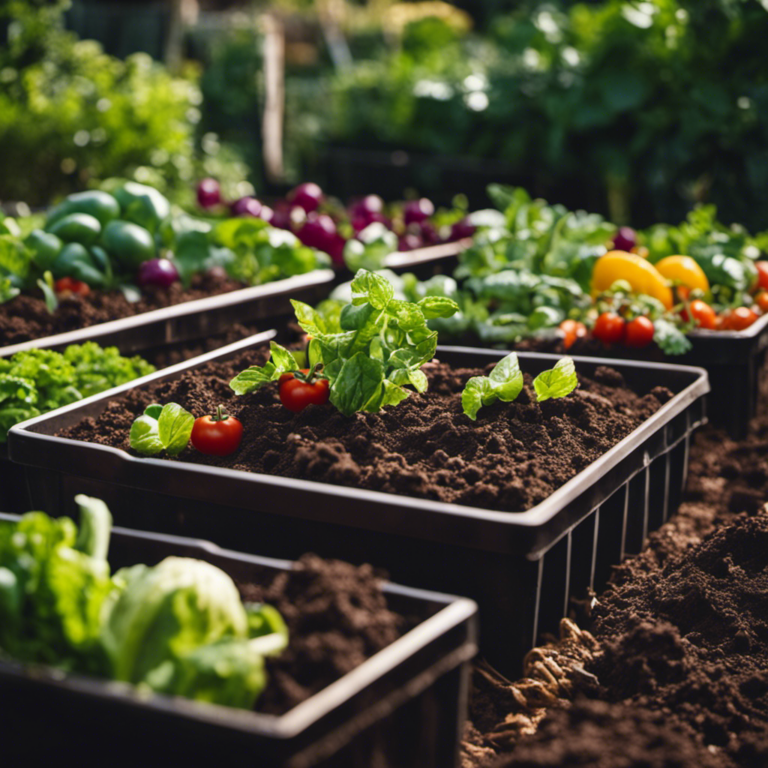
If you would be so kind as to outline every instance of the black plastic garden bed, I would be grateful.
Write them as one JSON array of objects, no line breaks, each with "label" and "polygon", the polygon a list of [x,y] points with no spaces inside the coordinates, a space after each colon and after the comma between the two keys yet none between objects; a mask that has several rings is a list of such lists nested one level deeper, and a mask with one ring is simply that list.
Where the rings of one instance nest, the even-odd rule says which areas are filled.
[{"label": "black plastic garden bed", "polygon": [[[83,492],[106,499],[120,525],[211,538],[218,543],[293,558],[308,550],[353,562],[371,562],[388,570],[394,579],[474,598],[481,605],[483,651],[500,670],[516,673],[520,659],[543,631],[555,630],[572,596],[582,597],[588,587],[598,588],[626,554],[638,552],[648,532],[660,526],[676,508],[686,479],[690,434],[704,419],[704,396],[709,388],[704,370],[671,365],[609,361],[624,377],[629,387],[648,392],[653,386],[666,386],[676,395],[640,427],[535,507],[523,512],[502,512],[315,482],[155,459],[137,459],[118,449],[53,436],[62,429],[101,413],[107,404],[133,385],[127,385],[12,428],[9,441],[11,460],[23,464],[34,505],[56,514],[69,514],[74,493]],[[502,352],[445,347],[437,350],[441,361],[460,367],[480,367],[503,356]],[[155,375],[151,379],[177,376],[205,360],[222,359],[255,345],[247,340]],[[521,352],[521,366],[533,375],[550,367],[557,356]],[[577,368],[588,377],[607,360],[576,358]]]},{"label": "black plastic garden bed", "polygon": [[[0,661],[0,696],[5,703],[1,726],[4,757],[27,759],[32,749],[36,757],[87,763],[100,749],[104,760],[114,766],[201,764],[235,764],[299,768],[317,767],[364,768],[373,765],[392,768],[444,768],[456,765],[458,746],[466,714],[468,661],[476,654],[476,605],[468,600],[387,583],[382,586],[390,609],[411,619],[415,627],[348,674],[281,716],[269,715],[138,691],[129,685],[62,673],[47,667],[27,666],[5,659]],[[109,559],[113,569],[141,562],[153,565],[169,555],[198,558],[212,563],[242,583],[265,583],[292,563],[220,549],[208,542],[115,528],[111,539]]]}]

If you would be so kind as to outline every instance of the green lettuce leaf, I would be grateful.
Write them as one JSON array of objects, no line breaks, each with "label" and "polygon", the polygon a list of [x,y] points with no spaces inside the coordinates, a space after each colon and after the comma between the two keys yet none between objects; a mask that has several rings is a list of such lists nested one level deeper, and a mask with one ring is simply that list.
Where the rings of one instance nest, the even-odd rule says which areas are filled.
[{"label": "green lettuce leaf", "polygon": [[169,403],[164,405],[158,414],[159,404],[152,404],[148,406],[143,414],[135,419],[131,427],[129,438],[130,446],[139,453],[146,455],[154,455],[163,451],[172,456],[178,455],[187,447],[195,420],[194,416],[176,403]]}]

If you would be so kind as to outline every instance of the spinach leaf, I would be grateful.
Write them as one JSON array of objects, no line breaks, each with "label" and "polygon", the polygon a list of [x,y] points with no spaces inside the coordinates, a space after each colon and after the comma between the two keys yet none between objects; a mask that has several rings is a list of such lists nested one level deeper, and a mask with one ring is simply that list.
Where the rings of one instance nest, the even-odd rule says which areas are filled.
[{"label": "spinach leaf", "polygon": [[553,369],[541,373],[535,378],[533,383],[539,403],[549,399],[565,397],[578,387],[578,381],[573,360],[567,357],[560,360]]},{"label": "spinach leaf", "polygon": [[478,411],[481,407],[491,405],[498,400],[505,402],[512,402],[518,397],[523,388],[524,382],[517,355],[513,352],[500,360],[491,372],[489,376],[473,377],[468,381],[462,393],[462,406],[465,414],[472,420],[476,420]]},{"label": "spinach leaf", "polygon": [[270,342],[271,358],[264,366],[253,366],[240,373],[230,382],[230,386],[237,395],[247,394],[270,382],[278,380],[283,373],[294,371],[298,368],[295,359],[289,351],[275,342]]},{"label": "spinach leaf", "polygon": [[159,404],[152,404],[146,408],[144,414],[138,417],[132,424],[129,439],[131,448],[145,455],[154,455],[164,450],[171,456],[178,455],[187,447],[195,420],[194,416],[176,403],[168,403],[159,410]]}]

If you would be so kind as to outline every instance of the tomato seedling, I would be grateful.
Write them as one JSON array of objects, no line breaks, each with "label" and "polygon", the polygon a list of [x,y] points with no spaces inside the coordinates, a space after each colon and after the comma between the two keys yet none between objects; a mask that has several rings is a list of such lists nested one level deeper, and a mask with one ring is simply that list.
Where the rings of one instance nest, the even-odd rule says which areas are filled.
[{"label": "tomato seedling", "polygon": [[204,454],[218,456],[227,456],[233,453],[239,448],[243,433],[243,424],[237,419],[227,414],[222,406],[218,406],[214,416],[207,415],[196,419],[193,426],[190,438],[193,446],[200,452]]}]

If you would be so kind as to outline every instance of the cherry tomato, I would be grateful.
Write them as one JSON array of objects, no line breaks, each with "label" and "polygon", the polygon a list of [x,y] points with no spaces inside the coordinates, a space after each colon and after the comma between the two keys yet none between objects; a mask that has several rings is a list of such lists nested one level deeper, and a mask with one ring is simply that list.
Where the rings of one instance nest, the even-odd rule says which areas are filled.
[{"label": "cherry tomato", "polygon": [[310,404],[322,405],[329,401],[329,380],[317,377],[315,372],[310,373],[308,369],[302,369],[299,375],[293,372],[281,375],[278,386],[279,396],[283,405],[293,412],[299,412]]},{"label": "cherry tomato", "polygon": [[70,294],[85,296],[90,293],[90,287],[85,283],[70,277],[65,277],[54,281],[54,292],[59,295]]},{"label": "cherry tomato", "polygon": [[755,302],[763,314],[768,313],[768,291],[761,291],[756,295]]},{"label": "cherry tomato", "polygon": [[675,287],[678,299],[681,301],[687,300],[690,294],[691,290],[689,287],[683,285],[679,285]]},{"label": "cherry tomato", "polygon": [[216,415],[201,417],[195,420],[190,438],[193,445],[199,452],[209,455],[220,456],[226,456],[232,454],[239,448],[243,433],[243,425],[239,420],[225,413],[222,406],[218,406]]},{"label": "cherry tomato", "polygon": [[[707,304],[703,301],[698,299],[691,302],[689,306],[690,315],[692,316],[698,327],[705,329],[715,329],[716,325],[716,314],[712,307]],[[684,309],[681,313],[682,319],[688,323],[689,317],[689,312]]]},{"label": "cherry tomato", "polygon": [[758,319],[758,315],[753,311],[746,307],[740,307],[723,316],[721,326],[722,330],[727,330],[740,331],[749,327]]},{"label": "cherry tomato", "polygon": [[768,261],[764,260],[754,262],[758,272],[758,288],[768,290]]},{"label": "cherry tomato", "polygon": [[617,343],[621,341],[624,335],[626,323],[624,319],[615,313],[611,312],[605,312],[598,317],[592,332],[594,337],[606,344]]},{"label": "cherry tomato", "polygon": [[560,324],[559,328],[564,334],[564,346],[566,350],[572,346],[578,338],[584,338],[587,334],[587,327],[582,323],[572,319],[566,319]]},{"label": "cherry tomato", "polygon": [[640,316],[627,323],[624,342],[627,347],[641,348],[650,344],[653,339],[654,333],[654,324],[650,319],[644,316]]}]

